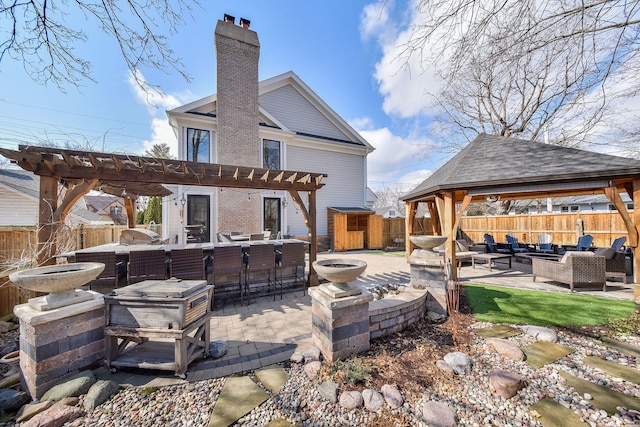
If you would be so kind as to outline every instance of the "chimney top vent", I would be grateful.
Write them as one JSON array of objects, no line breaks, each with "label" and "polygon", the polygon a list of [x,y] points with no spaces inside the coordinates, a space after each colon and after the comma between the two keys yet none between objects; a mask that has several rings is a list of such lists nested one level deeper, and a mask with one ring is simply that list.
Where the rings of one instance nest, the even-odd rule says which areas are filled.
[{"label": "chimney top vent", "polygon": [[235,17],[227,14],[224,14],[224,22],[225,22],[233,24],[235,23]]},{"label": "chimney top vent", "polygon": [[245,18],[240,18],[240,26],[243,28],[247,29],[250,27],[250,23],[251,21]]}]

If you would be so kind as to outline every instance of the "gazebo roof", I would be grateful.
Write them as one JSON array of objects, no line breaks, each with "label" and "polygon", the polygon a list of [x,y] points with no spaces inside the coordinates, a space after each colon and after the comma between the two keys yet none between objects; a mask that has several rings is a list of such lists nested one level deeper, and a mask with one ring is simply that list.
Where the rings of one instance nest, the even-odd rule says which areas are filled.
[{"label": "gazebo roof", "polygon": [[640,175],[640,161],[633,159],[580,150],[513,138],[481,134],[474,140],[413,190],[403,197],[403,201],[415,201],[432,197],[443,191],[467,191],[470,196],[499,195],[504,198],[528,198],[584,194],[591,194],[595,191],[611,185],[624,186]]}]

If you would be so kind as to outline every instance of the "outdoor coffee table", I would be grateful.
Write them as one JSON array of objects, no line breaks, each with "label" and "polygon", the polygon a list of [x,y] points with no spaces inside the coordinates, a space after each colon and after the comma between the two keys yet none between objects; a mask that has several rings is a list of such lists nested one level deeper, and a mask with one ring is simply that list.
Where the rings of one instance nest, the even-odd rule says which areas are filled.
[{"label": "outdoor coffee table", "polygon": [[487,253],[482,254],[478,254],[471,257],[472,261],[472,266],[474,269],[478,259],[485,261],[488,266],[490,272],[494,266],[497,260],[504,260],[508,261],[504,264],[507,264],[510,269],[511,267],[511,254]]},{"label": "outdoor coffee table", "polygon": [[560,260],[562,257],[561,255],[548,253],[519,253],[515,254],[516,260],[520,261],[519,262],[531,264],[534,258],[541,259],[555,260],[556,261]]}]

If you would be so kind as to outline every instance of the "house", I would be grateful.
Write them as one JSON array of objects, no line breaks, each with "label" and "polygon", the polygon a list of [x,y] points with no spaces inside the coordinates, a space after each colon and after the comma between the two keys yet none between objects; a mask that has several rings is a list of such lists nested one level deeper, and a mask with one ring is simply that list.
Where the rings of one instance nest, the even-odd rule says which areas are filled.
[{"label": "house", "polygon": [[[367,206],[371,201],[367,185],[367,155],[375,149],[292,71],[262,81],[258,80],[258,62],[260,46],[257,33],[245,27],[221,20],[216,24],[215,45],[217,64],[217,93],[165,112],[178,140],[178,158],[184,160],[260,168],[325,173],[324,186],[316,195],[317,231],[321,248],[328,245],[328,208],[339,206],[360,207],[373,213]],[[174,195],[163,199],[163,235],[178,243],[186,242],[186,226],[200,225],[204,232],[203,241],[216,241],[216,233],[261,233],[269,230],[271,237],[292,236],[307,238],[308,228],[298,206],[287,191],[269,191],[176,185],[167,187]],[[308,208],[308,199],[306,193],[301,200]]]},{"label": "house", "polygon": [[118,225],[127,225],[127,216],[126,211],[122,197],[105,194],[99,195],[87,195],[83,197],[86,204],[87,209],[97,214],[105,220]]},{"label": "house", "polygon": [[399,210],[395,207],[388,206],[386,207],[375,208],[375,214],[378,215],[382,216],[384,218],[404,218],[404,212]]},{"label": "house", "polygon": [[[548,198],[534,200],[527,200],[517,201],[515,207],[509,214],[522,213],[527,213],[531,214],[542,213],[570,213],[581,212],[585,213],[596,212],[610,212],[616,210],[607,197],[601,194],[596,194],[587,196],[577,196],[554,198]],[[623,202],[628,210],[633,210],[635,205],[627,193],[621,193],[620,195]],[[539,200],[540,207],[538,207],[538,200]]]},{"label": "house", "polygon": [[[0,198],[3,202],[0,206],[0,226],[17,226],[34,227],[38,225],[39,196],[40,177],[22,169],[0,169]],[[80,224],[91,225],[112,225],[113,221],[103,219],[101,216],[89,211],[80,200],[71,210],[66,219],[66,224],[73,227]]]}]

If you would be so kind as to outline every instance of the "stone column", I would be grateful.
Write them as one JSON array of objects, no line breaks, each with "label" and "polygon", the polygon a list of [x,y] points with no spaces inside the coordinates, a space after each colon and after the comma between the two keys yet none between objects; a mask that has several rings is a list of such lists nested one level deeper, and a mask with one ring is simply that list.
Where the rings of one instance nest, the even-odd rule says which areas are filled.
[{"label": "stone column", "polygon": [[367,292],[341,297],[336,297],[324,292],[321,286],[308,289],[312,300],[312,336],[314,344],[318,347],[327,361],[331,363],[339,359],[345,359],[354,354],[366,351],[370,348],[369,315],[369,304],[373,299],[373,295]]},{"label": "stone column", "polygon": [[96,295],[92,300],[46,311],[39,311],[26,304],[14,306],[14,313],[20,322],[20,362],[23,386],[35,399],[39,398],[61,378],[78,372],[84,369],[93,367],[104,360],[105,355],[104,350],[105,346],[103,330],[105,323],[104,301],[102,295],[93,291],[87,291]]},{"label": "stone column", "polygon": [[442,257],[430,256],[419,256],[411,255],[408,261],[410,265],[410,283],[415,288],[427,290],[426,308],[427,312],[432,312],[441,315],[447,315],[447,285],[441,265]]}]

